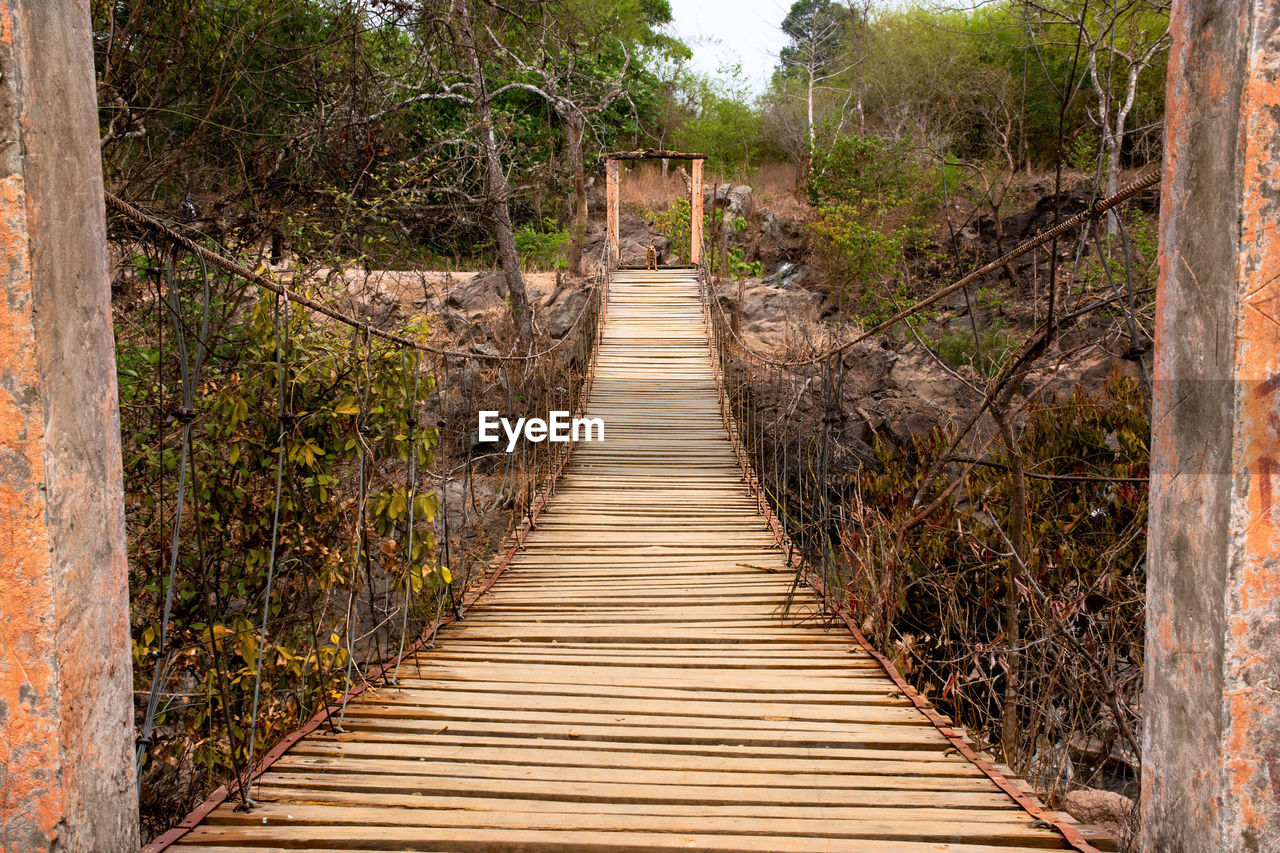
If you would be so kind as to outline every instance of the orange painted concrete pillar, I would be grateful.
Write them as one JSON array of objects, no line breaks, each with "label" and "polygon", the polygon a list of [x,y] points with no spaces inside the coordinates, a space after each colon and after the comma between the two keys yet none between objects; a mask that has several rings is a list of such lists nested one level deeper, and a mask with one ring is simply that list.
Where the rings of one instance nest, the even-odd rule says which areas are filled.
[{"label": "orange painted concrete pillar", "polygon": [[1161,219],[1148,596],[1146,679],[1143,706],[1143,849],[1160,853],[1280,850],[1280,176],[1280,5],[1271,0],[1178,1],[1174,3]]},{"label": "orange painted concrete pillar", "polygon": [[138,848],[137,799],[132,753],[132,686],[120,445],[95,89],[87,0],[0,0],[0,315],[0,849],[7,851],[126,851]]}]

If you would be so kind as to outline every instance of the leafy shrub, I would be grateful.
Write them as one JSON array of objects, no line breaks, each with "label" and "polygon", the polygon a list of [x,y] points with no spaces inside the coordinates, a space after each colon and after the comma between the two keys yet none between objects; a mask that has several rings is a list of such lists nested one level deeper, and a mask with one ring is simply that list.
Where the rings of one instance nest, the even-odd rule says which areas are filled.
[{"label": "leafy shrub", "polygon": [[856,310],[866,318],[883,313],[899,292],[899,267],[906,251],[921,244],[926,235],[923,215],[938,202],[941,170],[922,165],[906,146],[873,137],[839,136],[830,148],[816,155],[806,188],[816,211],[812,224],[814,253],[831,286],[832,301],[846,310]]},{"label": "leafy shrub", "polygon": [[[978,338],[976,342],[971,328],[962,323],[956,328],[948,327],[937,339],[935,343],[940,356],[954,366],[969,365],[987,376],[995,376],[1009,356],[1018,346],[1018,339],[1009,332],[1003,319],[996,318],[978,330]],[[978,360],[979,348],[982,358]]]},{"label": "leafy shrub", "polygon": [[670,242],[671,250],[683,265],[690,261],[690,223],[693,205],[686,199],[675,199],[663,210],[644,210],[643,215],[645,220],[650,223]]},{"label": "leafy shrub", "polygon": [[814,255],[831,285],[831,299],[845,310],[857,309],[868,319],[884,309],[900,291],[898,279],[899,267],[908,248],[923,239],[924,229],[915,222],[895,225],[883,207],[874,202],[855,202],[818,207],[810,226]]},{"label": "leafy shrub", "polygon": [[[671,202],[665,210],[645,210],[644,216],[670,243],[673,251],[682,263],[688,263],[690,259],[690,220],[692,209],[689,200],[679,199]],[[708,264],[713,275],[724,275],[720,253],[710,238],[719,233],[724,214],[723,209],[718,208],[703,214],[704,233],[708,238]],[[736,279],[763,275],[763,264],[758,261],[746,262],[744,250],[737,247],[728,247],[728,275]],[[746,221],[739,217],[730,221],[728,227],[739,232],[746,227]]]},{"label": "leafy shrub", "polygon": [[[207,352],[202,352],[195,332],[203,325],[201,272],[187,259],[170,272],[159,259],[136,255],[132,264],[143,287],[155,289],[154,312],[145,309],[117,327],[116,344],[123,444],[136,688],[146,698],[157,660],[163,663],[155,734],[144,767],[144,810],[159,824],[173,817],[152,797],[182,798],[181,784],[205,791],[233,776],[246,763],[255,677],[262,675],[256,753],[336,697],[349,656],[386,657],[403,621],[378,627],[385,616],[373,613],[375,584],[384,608],[412,598],[409,633],[429,618],[435,606],[427,592],[447,583],[430,526],[437,512],[437,495],[421,489],[412,500],[417,531],[410,549],[406,470],[412,457],[420,469],[432,464],[438,437],[436,427],[412,426],[414,386],[420,403],[430,394],[434,379],[408,355],[376,338],[366,341],[301,309],[279,314],[273,299],[256,300],[225,280],[213,281]],[[183,395],[176,347],[180,327],[190,363],[203,361],[191,409],[180,414]],[[172,585],[169,580],[178,477],[186,475]],[[190,421],[190,454],[182,454],[183,423]],[[165,598],[172,591],[172,606],[163,647]],[[371,632],[364,643],[352,638],[347,626]],[[259,628],[265,604],[268,623],[264,647]],[[425,340],[426,327],[416,326],[403,333]],[[281,486],[276,526],[277,476]]]},{"label": "leafy shrub", "polygon": [[554,220],[547,216],[540,224],[527,223],[516,230],[514,236],[517,252],[522,262],[535,270],[566,269],[568,261],[565,250],[571,239],[570,232],[556,229]]},{"label": "leafy shrub", "polygon": [[869,204],[881,208],[897,207],[906,204],[921,210],[937,204],[942,174],[938,167],[922,165],[913,151],[903,142],[894,143],[880,138],[841,134],[828,149],[815,153],[806,187],[811,205],[818,206],[840,204]]}]

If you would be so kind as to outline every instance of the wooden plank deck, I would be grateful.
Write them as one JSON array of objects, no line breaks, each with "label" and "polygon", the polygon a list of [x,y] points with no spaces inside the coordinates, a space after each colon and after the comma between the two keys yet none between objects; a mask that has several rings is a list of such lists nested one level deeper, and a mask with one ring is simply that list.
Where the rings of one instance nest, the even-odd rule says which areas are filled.
[{"label": "wooden plank deck", "polygon": [[345,733],[308,735],[270,768],[254,791],[260,807],[246,814],[223,804],[180,842],[187,853],[236,850],[601,851],[1006,851],[1071,849],[1061,834],[1026,812],[953,747],[845,631],[821,627],[816,602],[802,593],[788,615],[781,615],[793,577],[744,484],[719,411],[696,280],[683,272],[619,272],[613,284],[589,411],[606,421],[606,442],[579,445],[551,504],[510,569],[463,622],[442,629],[439,646],[404,662],[398,687],[367,692],[347,708]]}]

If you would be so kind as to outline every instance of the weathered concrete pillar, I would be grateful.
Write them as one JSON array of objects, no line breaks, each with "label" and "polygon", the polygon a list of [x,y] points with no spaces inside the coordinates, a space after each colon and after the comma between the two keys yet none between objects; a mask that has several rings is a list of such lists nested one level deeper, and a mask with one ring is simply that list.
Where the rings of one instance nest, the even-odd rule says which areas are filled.
[{"label": "weathered concrete pillar", "polygon": [[0,0],[0,277],[4,291],[0,312],[0,847],[7,851],[124,851],[138,848],[137,802],[132,755],[132,688],[120,444],[94,76],[87,0]]},{"label": "weathered concrete pillar", "polygon": [[607,244],[608,264],[610,268],[616,268],[619,260],[619,207],[620,203],[619,194],[619,162],[615,159],[609,159],[606,163],[606,206],[607,228]]},{"label": "weathered concrete pillar", "polygon": [[1148,595],[1146,679],[1144,701],[1143,848],[1160,853],[1280,850],[1280,515],[1275,504],[1280,485],[1280,5],[1272,0],[1178,1],[1174,3],[1161,226]]},{"label": "weathered concrete pillar", "polygon": [[691,163],[691,187],[690,258],[692,265],[696,266],[700,264],[702,256],[703,228],[703,189],[702,184],[703,160],[699,158],[694,158]]}]

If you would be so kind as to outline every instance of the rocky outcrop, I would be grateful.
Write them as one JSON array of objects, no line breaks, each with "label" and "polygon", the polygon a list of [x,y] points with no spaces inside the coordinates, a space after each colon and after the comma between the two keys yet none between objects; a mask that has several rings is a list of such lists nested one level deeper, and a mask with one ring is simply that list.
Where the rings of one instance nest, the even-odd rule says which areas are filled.
[{"label": "rocky outcrop", "polygon": [[547,333],[554,338],[561,338],[570,332],[588,301],[588,291],[584,289],[573,289],[566,292],[551,305],[548,312],[544,312]]},{"label": "rocky outcrop", "polygon": [[709,210],[716,208],[725,208],[731,217],[748,217],[752,211],[752,201],[753,189],[747,185],[736,185],[729,183],[723,183],[716,186],[704,189],[704,206]]}]

